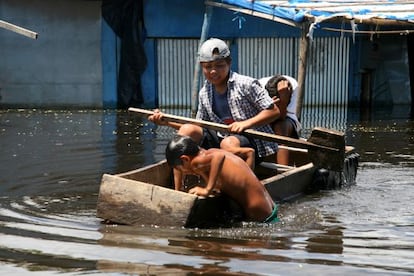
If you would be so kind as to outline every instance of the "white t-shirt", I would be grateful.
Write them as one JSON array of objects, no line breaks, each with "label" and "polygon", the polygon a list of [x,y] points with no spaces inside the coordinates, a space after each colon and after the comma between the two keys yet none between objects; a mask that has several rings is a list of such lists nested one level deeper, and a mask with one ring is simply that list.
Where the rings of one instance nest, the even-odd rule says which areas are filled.
[{"label": "white t-shirt", "polygon": [[[301,129],[301,125],[296,115],[297,97],[298,91],[298,85],[297,81],[293,78],[289,76],[285,75],[281,75],[288,80],[292,87],[292,93],[290,101],[287,107],[287,114],[286,116],[290,118],[294,122],[296,131],[299,135]],[[269,77],[260,78],[259,80],[260,83],[264,88],[267,83],[273,76]]]}]

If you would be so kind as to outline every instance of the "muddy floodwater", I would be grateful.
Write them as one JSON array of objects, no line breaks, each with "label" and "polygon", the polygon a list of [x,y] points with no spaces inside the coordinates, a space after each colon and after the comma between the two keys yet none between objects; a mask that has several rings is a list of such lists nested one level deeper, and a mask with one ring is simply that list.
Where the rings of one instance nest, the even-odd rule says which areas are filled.
[{"label": "muddy floodwater", "polygon": [[[0,275],[245,275],[414,275],[414,123],[406,106],[363,114],[357,110],[345,109],[305,109],[302,118],[304,126],[303,136],[309,135],[312,126],[321,126],[345,131],[347,144],[355,147],[360,156],[356,184],[335,190],[320,191],[280,206],[280,222],[272,225],[247,223],[232,228],[214,229],[191,229],[163,227],[158,225],[121,226],[104,224],[96,216],[96,206],[101,176],[105,173],[118,173],[144,166],[164,158],[164,148],[173,131],[164,127],[157,127],[146,120],[125,111],[105,110],[0,110]],[[177,115],[185,115],[185,111],[173,111]]]}]

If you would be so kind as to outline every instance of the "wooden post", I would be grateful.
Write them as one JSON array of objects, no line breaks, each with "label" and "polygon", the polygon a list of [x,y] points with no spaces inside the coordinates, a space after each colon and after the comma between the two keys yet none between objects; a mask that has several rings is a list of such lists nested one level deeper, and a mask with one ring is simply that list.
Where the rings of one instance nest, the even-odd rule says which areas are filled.
[{"label": "wooden post", "polygon": [[298,76],[298,96],[297,101],[296,114],[299,120],[300,120],[303,101],[305,90],[306,70],[309,45],[309,39],[307,35],[307,33],[309,30],[309,25],[310,24],[306,23],[302,26],[300,42]]},{"label": "wooden post", "polygon": [[38,35],[37,33],[24,28],[18,26],[7,22],[2,20],[0,20],[0,27],[14,32],[31,38],[33,39],[37,39]]},{"label": "wooden post", "polygon": [[[192,117],[194,118],[196,114],[197,110],[198,103],[198,99],[199,81],[201,72],[200,68],[200,64],[197,57],[196,56],[195,64],[193,81],[192,90],[192,96],[191,109]],[[207,5],[205,11],[200,40],[199,45],[197,51],[197,55],[202,43],[206,40],[209,30],[212,13],[212,7]]]}]

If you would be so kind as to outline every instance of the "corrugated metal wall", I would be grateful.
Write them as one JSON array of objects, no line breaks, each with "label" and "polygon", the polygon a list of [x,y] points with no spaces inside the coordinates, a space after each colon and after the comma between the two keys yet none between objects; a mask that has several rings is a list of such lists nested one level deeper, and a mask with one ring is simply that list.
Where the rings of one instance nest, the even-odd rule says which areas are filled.
[{"label": "corrugated metal wall", "polygon": [[[350,39],[328,37],[330,38],[315,38],[310,44],[310,48],[308,54],[308,64],[305,85],[305,94],[302,111],[301,118],[304,129],[318,126],[340,130],[344,130],[347,120],[348,85],[349,71],[349,55]],[[298,38],[250,38],[248,39],[240,39],[238,56],[239,64],[239,72],[248,75],[258,78],[275,74],[282,73],[297,78],[297,65],[300,45]]]},{"label": "corrugated metal wall", "polygon": [[[350,40],[338,37],[331,37],[327,38],[315,38],[310,44],[310,48],[308,54],[308,63],[305,86],[304,106],[334,106],[347,105],[349,69],[349,54]],[[291,38],[248,38],[239,40],[239,72],[248,75],[258,78],[278,73],[286,74],[297,78],[297,66],[299,50],[299,39]]]},{"label": "corrugated metal wall", "polygon": [[347,116],[349,69],[349,52],[351,39],[347,38],[333,37],[327,38],[316,38],[310,44],[310,48],[308,54],[308,64],[305,85],[305,95],[301,117],[301,121],[304,129],[310,129],[317,126],[344,131],[346,130]]},{"label": "corrugated metal wall", "polygon": [[[315,127],[322,127],[336,130],[345,132],[346,130],[348,118],[348,111],[347,106],[341,105],[343,106],[306,106],[302,111],[301,118],[301,122],[303,129],[307,129],[309,130]],[[302,136],[307,137],[309,133],[302,133]]]},{"label": "corrugated metal wall", "polygon": [[239,45],[238,48],[238,55],[239,73],[259,78],[283,73],[294,77],[296,75],[297,59],[298,51],[296,38],[243,38],[238,40]]},{"label": "corrugated metal wall", "polygon": [[329,37],[327,38],[317,38],[310,43],[310,47],[308,55],[308,63],[305,86],[305,91],[304,106],[338,106],[347,105],[348,99],[349,65],[349,60],[350,38]]},{"label": "corrugated metal wall", "polygon": [[[349,70],[349,56],[350,38],[330,37],[328,38],[316,38],[311,42],[309,54],[305,88],[304,106],[347,106]],[[160,107],[191,107],[192,83],[199,39],[158,39],[157,44],[158,66],[158,83],[159,103]],[[242,38],[237,40],[238,46],[238,61],[239,67],[238,72],[255,77],[263,77],[278,73],[281,73],[297,77],[297,67],[299,48],[299,39],[295,38]]]},{"label": "corrugated metal wall", "polygon": [[198,39],[159,39],[157,42],[157,47],[158,87],[159,107],[176,107],[191,108],[192,84],[199,41]]}]

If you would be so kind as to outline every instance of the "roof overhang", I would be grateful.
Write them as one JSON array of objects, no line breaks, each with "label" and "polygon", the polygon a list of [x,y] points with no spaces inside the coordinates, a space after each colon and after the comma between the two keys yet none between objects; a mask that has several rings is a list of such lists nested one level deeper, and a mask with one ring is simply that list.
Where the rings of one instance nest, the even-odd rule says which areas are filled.
[{"label": "roof overhang", "polygon": [[[289,1],[219,0],[207,0],[204,4],[212,6],[219,7],[249,15],[266,19],[291,26],[302,28],[309,25],[310,36],[315,28],[319,28],[330,31],[336,31],[358,33],[367,33],[372,34],[376,33],[391,34],[393,33],[406,34],[414,32],[414,1],[406,0],[368,0],[364,1],[356,0],[313,0]],[[341,28],[332,28],[329,24],[341,24]],[[358,25],[364,25],[366,30],[358,30]]]}]

